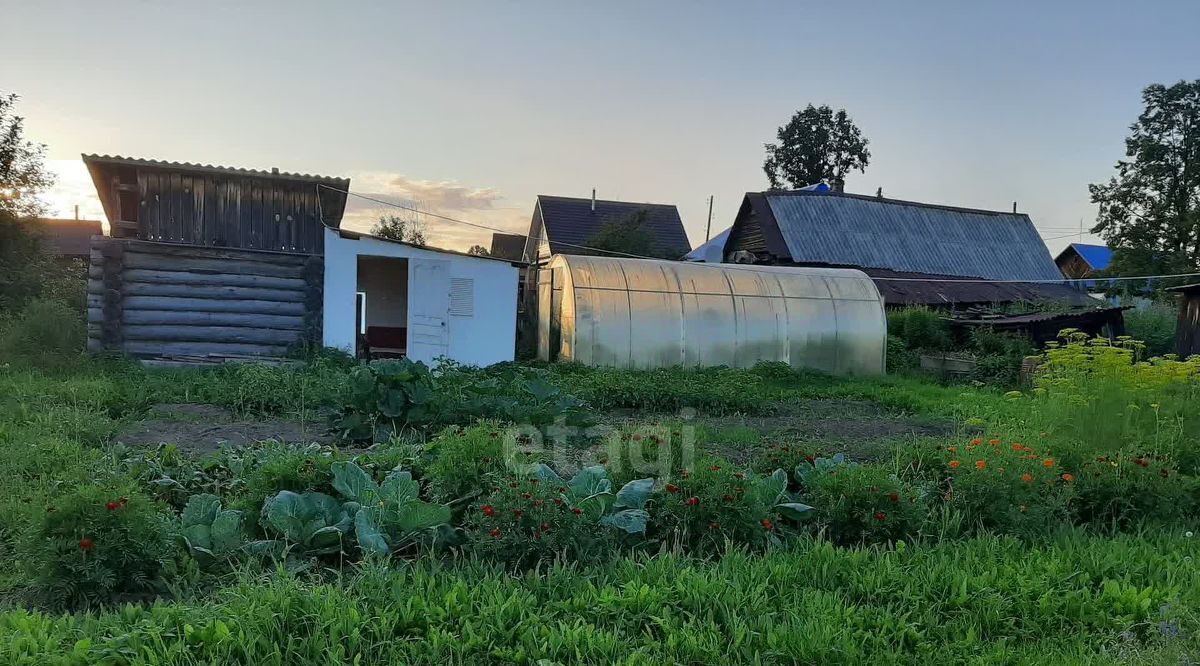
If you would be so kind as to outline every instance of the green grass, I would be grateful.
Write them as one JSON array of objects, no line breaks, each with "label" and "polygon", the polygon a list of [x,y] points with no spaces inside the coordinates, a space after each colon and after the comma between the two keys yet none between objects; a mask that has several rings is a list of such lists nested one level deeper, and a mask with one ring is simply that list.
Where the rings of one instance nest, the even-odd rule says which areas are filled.
[{"label": "green grass", "polygon": [[16,610],[0,617],[0,661],[7,664],[88,663],[153,664],[439,664],[455,663],[606,664],[832,663],[843,664],[1044,664],[1167,663],[1167,657],[1195,653],[1200,572],[1191,562],[1200,552],[1194,539],[1162,532],[1106,538],[1069,533],[1037,546],[991,537],[893,550],[839,549],[823,542],[799,541],[790,550],[757,557],[733,553],[710,563],[669,555],[624,559],[600,567],[555,566],[518,576],[479,562],[448,565],[429,562],[398,568],[367,564],[324,581],[285,575],[244,576],[239,584],[193,600],[66,617]]}]

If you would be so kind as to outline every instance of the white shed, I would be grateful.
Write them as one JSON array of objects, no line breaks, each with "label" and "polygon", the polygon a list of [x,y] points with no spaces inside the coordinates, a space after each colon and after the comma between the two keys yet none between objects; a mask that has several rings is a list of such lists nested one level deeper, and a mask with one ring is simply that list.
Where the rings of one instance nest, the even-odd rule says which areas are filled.
[{"label": "white shed", "polygon": [[485,365],[514,360],[519,268],[510,261],[422,247],[355,232],[326,228],[324,243],[323,345],[353,353],[367,349],[373,357],[404,356],[428,363],[441,356],[466,364]]}]

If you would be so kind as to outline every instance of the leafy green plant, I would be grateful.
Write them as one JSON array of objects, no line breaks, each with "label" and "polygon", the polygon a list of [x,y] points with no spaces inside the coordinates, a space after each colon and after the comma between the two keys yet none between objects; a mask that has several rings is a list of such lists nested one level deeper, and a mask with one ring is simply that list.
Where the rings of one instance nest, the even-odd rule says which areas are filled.
[{"label": "leafy green plant", "polygon": [[[247,550],[257,554],[267,554],[278,557],[284,553],[294,553],[304,555],[326,555],[343,551],[354,520],[353,515],[336,499],[322,493],[310,492],[299,494],[289,491],[282,491],[266,501],[262,508],[260,523],[268,534],[277,538],[252,542],[247,545]],[[357,506],[350,507],[357,510]]]},{"label": "leafy green plant", "polygon": [[651,533],[655,538],[705,553],[715,552],[723,548],[726,541],[759,547],[780,542],[777,533],[782,526],[781,519],[800,520],[812,507],[794,501],[787,493],[788,476],[781,468],[766,476],[739,470],[720,458],[706,458],[697,462],[694,470],[680,470],[678,476],[666,481],[651,502],[654,519],[651,525]]},{"label": "leafy green plant", "polygon": [[889,336],[894,336],[902,340],[908,349],[936,351],[949,350],[953,341],[949,324],[939,312],[923,306],[912,306],[903,308],[887,311],[887,328]]},{"label": "leafy green plant", "polygon": [[1192,494],[1197,487],[1194,479],[1180,473],[1165,456],[1148,454],[1138,455],[1123,455],[1120,451],[1097,457],[1081,466],[1074,484],[1075,491],[1071,506],[1077,520],[1105,526],[1127,527],[1148,521],[1170,522],[1193,514],[1200,496]]},{"label": "leafy green plant", "polygon": [[840,544],[883,543],[907,538],[919,534],[928,514],[926,494],[922,488],[903,481],[883,466],[839,464],[823,457],[817,464],[804,466],[803,482],[805,489],[803,498],[814,507],[816,526],[824,531],[827,537]]},{"label": "leafy green plant", "polygon": [[23,544],[22,557],[37,588],[50,602],[71,606],[88,605],[110,601],[120,594],[152,592],[163,588],[162,571],[172,552],[172,536],[169,522],[158,506],[129,486],[82,486],[65,495],[48,508]]},{"label": "leafy green plant", "polygon": [[334,429],[344,439],[360,441],[372,439],[378,426],[387,426],[394,429],[407,424],[423,424],[435,421],[439,408],[430,369],[422,363],[406,358],[375,361],[355,369],[349,374],[346,401],[339,412],[333,415],[331,423]]},{"label": "leafy green plant", "polygon": [[534,464],[531,473],[550,487],[558,488],[567,505],[574,509],[580,509],[585,517],[603,526],[615,528],[629,534],[644,534],[650,516],[644,508],[654,486],[654,478],[643,478],[627,482],[614,495],[612,482],[605,467],[597,465],[583,468],[568,481],[564,481],[549,467],[543,464]]},{"label": "leafy green plant", "polygon": [[422,502],[419,498],[420,486],[406,470],[392,470],[380,485],[372,477],[354,462],[339,462],[333,464],[334,486],[348,501],[344,508],[353,514],[355,533],[360,549],[367,553],[386,555],[416,542],[421,533],[449,522],[451,515],[449,507]]},{"label": "leafy green plant", "polygon": [[948,479],[946,502],[949,507],[962,513],[970,525],[1020,537],[1041,535],[1067,521],[1075,476],[1063,469],[1059,461],[1043,449],[997,437],[986,439],[978,437],[963,445],[951,445],[946,452],[946,472]]},{"label": "leafy green plant", "polygon": [[432,440],[428,448],[434,457],[425,471],[430,481],[431,495],[440,502],[451,502],[480,494],[486,486],[488,477],[504,470],[504,431],[499,423],[486,421],[465,429],[456,426],[445,429]]},{"label": "leafy green plant", "polygon": [[222,509],[220,498],[209,493],[191,496],[181,515],[181,535],[191,555],[206,563],[221,558],[227,558],[238,554],[247,542],[242,511]]},{"label": "leafy green plant", "polygon": [[333,491],[330,483],[332,476],[331,468],[336,458],[334,450],[313,444],[301,446],[275,442],[266,442],[240,452],[239,457],[232,457],[229,461],[237,472],[234,478],[241,479],[230,485],[233,507],[250,513],[259,511],[267,498],[283,490],[299,493],[314,491],[328,494]]}]

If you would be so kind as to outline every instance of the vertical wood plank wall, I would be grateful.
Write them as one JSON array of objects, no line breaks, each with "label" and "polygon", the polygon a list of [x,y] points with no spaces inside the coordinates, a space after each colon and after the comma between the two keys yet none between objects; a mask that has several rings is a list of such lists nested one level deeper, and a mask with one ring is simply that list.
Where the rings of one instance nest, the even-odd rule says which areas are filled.
[{"label": "vertical wood plank wall", "polygon": [[92,240],[88,285],[88,351],[118,351],[142,357],[215,354],[284,355],[292,346],[303,343],[321,344],[323,269],[322,257],[307,254],[214,248],[95,236]]}]

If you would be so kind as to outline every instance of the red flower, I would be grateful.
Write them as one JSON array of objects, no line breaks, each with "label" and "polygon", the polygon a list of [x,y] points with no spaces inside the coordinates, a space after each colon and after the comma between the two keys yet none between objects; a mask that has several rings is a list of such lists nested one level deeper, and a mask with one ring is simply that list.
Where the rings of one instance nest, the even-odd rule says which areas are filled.
[{"label": "red flower", "polygon": [[1000,440],[998,439],[990,439],[988,443],[995,446],[1000,444]]},{"label": "red flower", "polygon": [[978,460],[975,464],[976,469],[981,470],[985,469],[987,466],[987,462],[984,460]]},{"label": "red flower", "polygon": [[773,530],[773,524],[771,520],[764,518],[761,522],[764,529],[769,530]]},{"label": "red flower", "polygon": [[497,528],[493,528],[489,533],[493,538],[500,538],[501,534],[501,530]]},{"label": "red flower", "polygon": [[976,446],[982,444],[982,439],[977,437],[971,440],[971,444]]},{"label": "red flower", "polygon": [[563,505],[563,500],[560,498],[554,498],[554,500],[553,500],[556,505],[561,506]]},{"label": "red flower", "polygon": [[1023,445],[1019,443],[1013,443],[1011,446],[1012,450],[1017,451],[1019,452],[1023,450]]},{"label": "red flower", "polygon": [[1160,468],[1160,475],[1165,479],[1169,477],[1169,472],[1166,468],[1162,468],[1161,470]]},{"label": "red flower", "polygon": [[806,455],[805,454],[804,459],[806,462],[811,464],[815,462],[815,460],[814,456],[810,455]]},{"label": "red flower", "polygon": [[709,529],[712,530],[716,530],[720,528],[720,524],[719,523],[714,521],[710,523]]},{"label": "red flower", "polygon": [[533,506],[538,507],[540,507],[544,505],[544,501],[540,499],[533,501]]},{"label": "red flower", "polygon": [[572,513],[579,515],[583,513],[581,509],[576,507],[571,509]]},{"label": "red flower", "polygon": [[665,485],[665,490],[669,493],[674,493],[679,492],[680,488],[674,484],[669,483]]},{"label": "red flower", "polygon": [[85,551],[91,550],[94,545],[94,541],[88,538],[82,538],[78,543],[79,548]]},{"label": "red flower", "polygon": [[558,492],[561,493],[565,493],[569,490],[565,487],[561,487],[561,486],[558,488]]},{"label": "red flower", "polygon": [[1062,481],[1069,483],[1074,481],[1074,476],[1069,473],[1065,473],[1061,475]]},{"label": "red flower", "polygon": [[685,500],[685,503],[690,506],[695,506],[699,505],[700,501],[698,497],[694,496]]},{"label": "red flower", "polygon": [[485,505],[481,507],[481,509],[483,514],[488,517],[493,517],[495,514],[495,508],[491,505]]},{"label": "red flower", "polygon": [[888,497],[891,502],[895,503],[899,501],[899,497],[898,493],[894,492],[890,492],[892,493],[889,493]]},{"label": "red flower", "polygon": [[108,501],[105,506],[107,510],[111,511],[116,510],[122,507],[122,504],[116,501]]},{"label": "red flower", "polygon": [[874,519],[881,522],[887,520],[887,514],[881,511],[877,511],[874,515]]}]

